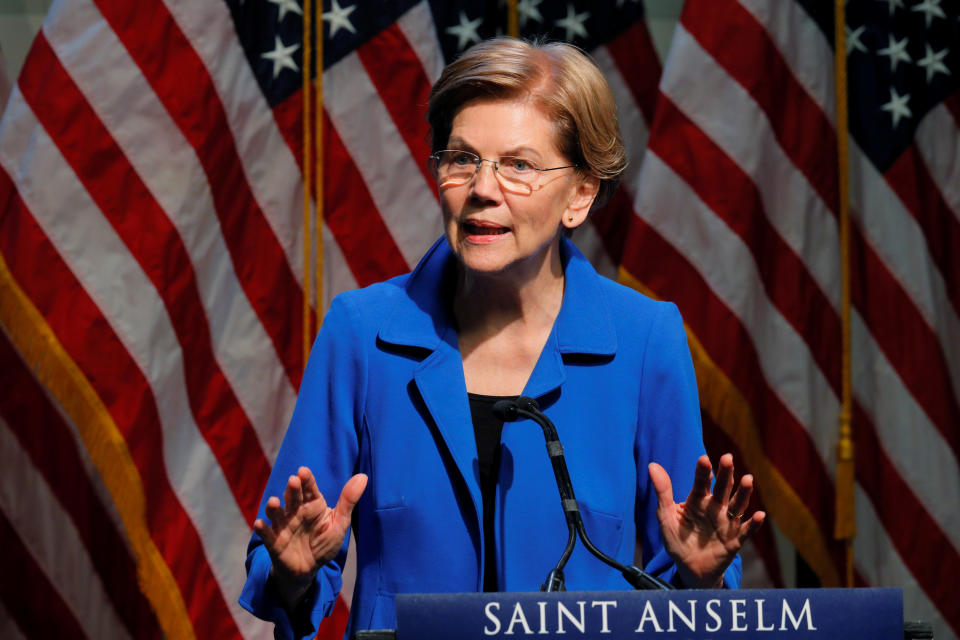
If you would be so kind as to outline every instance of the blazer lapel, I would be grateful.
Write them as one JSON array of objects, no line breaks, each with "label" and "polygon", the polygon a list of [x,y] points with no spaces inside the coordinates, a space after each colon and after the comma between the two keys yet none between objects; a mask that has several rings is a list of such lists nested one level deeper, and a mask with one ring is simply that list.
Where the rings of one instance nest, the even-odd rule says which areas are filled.
[{"label": "blazer lapel", "polygon": [[469,492],[476,511],[478,528],[482,512],[478,477],[475,468],[477,451],[457,338],[449,308],[448,295],[451,291],[454,258],[444,238],[440,238],[428,251],[408,278],[404,290],[389,319],[380,329],[378,337],[387,343],[420,349],[429,352],[414,372],[414,383],[445,445]]},{"label": "blazer lapel", "polygon": [[461,359],[457,346],[455,333],[451,328],[439,347],[423,361],[414,374],[414,380],[418,390],[471,496],[476,511],[478,526],[482,512],[477,464],[477,449],[470,410],[466,392]]},{"label": "blazer lapel", "polygon": [[557,328],[554,326],[543,348],[533,371],[524,388],[523,395],[536,399],[560,387],[566,379],[566,375],[561,354],[557,346]]},{"label": "blazer lapel", "polygon": [[616,334],[606,301],[600,291],[599,276],[588,261],[570,240],[564,237],[561,241],[561,255],[563,262],[565,278],[564,300],[552,330],[524,390],[524,396],[539,398],[560,387],[567,378],[563,358],[563,354],[575,354],[601,356],[611,356],[615,354],[617,345]]}]

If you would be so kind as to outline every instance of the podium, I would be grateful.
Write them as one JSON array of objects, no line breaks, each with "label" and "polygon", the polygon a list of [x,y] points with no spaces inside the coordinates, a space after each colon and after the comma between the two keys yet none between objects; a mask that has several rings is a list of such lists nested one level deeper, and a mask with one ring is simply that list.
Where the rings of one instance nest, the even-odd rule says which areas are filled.
[{"label": "podium", "polygon": [[904,638],[932,638],[928,625],[904,624],[901,589],[868,588],[864,589],[815,589],[705,590],[524,593],[405,594],[396,596],[397,630],[357,632],[355,640],[479,640],[524,638],[577,640],[641,640],[647,638],[686,640],[865,638],[873,640],[900,640]]}]

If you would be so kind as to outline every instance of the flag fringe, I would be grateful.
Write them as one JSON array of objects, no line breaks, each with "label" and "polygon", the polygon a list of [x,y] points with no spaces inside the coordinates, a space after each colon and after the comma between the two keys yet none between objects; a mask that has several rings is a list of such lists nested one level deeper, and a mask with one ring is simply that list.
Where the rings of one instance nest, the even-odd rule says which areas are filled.
[{"label": "flag fringe", "polygon": [[[840,573],[830,551],[830,545],[823,535],[815,517],[776,467],[765,454],[749,404],[726,375],[713,361],[694,333],[685,325],[688,342],[696,373],[701,407],[728,436],[739,445],[744,460],[767,499],[764,506],[786,536],[826,587],[837,587],[841,585]],[[658,297],[622,267],[618,277],[619,282],[653,298]]]},{"label": "flag fringe", "polygon": [[0,322],[13,343],[40,383],[45,386],[74,423],[92,462],[111,496],[133,550],[139,586],[155,612],[159,624],[166,637],[192,639],[195,635],[183,598],[170,570],[151,537],[146,522],[146,501],[142,480],[116,423],[88,380],[63,347],[43,317],[16,282],[2,254],[0,254]]}]

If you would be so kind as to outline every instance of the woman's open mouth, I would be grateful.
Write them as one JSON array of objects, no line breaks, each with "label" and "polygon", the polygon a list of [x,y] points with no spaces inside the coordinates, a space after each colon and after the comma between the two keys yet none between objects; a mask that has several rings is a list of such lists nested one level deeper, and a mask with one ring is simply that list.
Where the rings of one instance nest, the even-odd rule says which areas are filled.
[{"label": "woman's open mouth", "polygon": [[490,221],[480,220],[466,220],[460,224],[468,240],[475,242],[492,242],[510,231],[509,228]]}]

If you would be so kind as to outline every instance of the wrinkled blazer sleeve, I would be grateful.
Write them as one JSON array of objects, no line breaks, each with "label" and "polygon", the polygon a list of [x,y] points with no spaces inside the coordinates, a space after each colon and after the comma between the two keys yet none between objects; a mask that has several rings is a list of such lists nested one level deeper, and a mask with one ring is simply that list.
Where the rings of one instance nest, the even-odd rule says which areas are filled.
[{"label": "wrinkled blazer sleeve", "polygon": [[[365,360],[355,332],[356,318],[346,297],[341,295],[334,300],[311,352],[292,419],[285,436],[259,507],[258,517],[266,520],[265,503],[270,496],[282,497],[288,479],[301,466],[308,466],[315,475],[320,489],[329,504],[334,505],[344,484],[356,470],[359,450],[358,433],[363,420],[362,409],[365,392]],[[293,638],[311,634],[323,618],[331,612],[342,584],[341,572],[345,562],[349,533],[337,557],[321,569],[306,599],[293,616],[285,610],[268,580],[271,564],[269,554],[255,533],[249,543],[246,564],[248,577],[239,600],[240,604],[256,616],[275,623],[276,637]]]},{"label": "wrinkled blazer sleeve", "polygon": [[[684,502],[693,484],[695,460],[705,452],[703,443],[698,389],[682,320],[677,307],[671,303],[658,304],[658,315],[648,336],[643,361],[636,447],[635,452],[638,461],[637,514],[637,529],[642,547],[645,570],[679,586],[674,563],[667,553],[660,532],[656,513],[658,502],[647,468],[650,462],[660,463],[671,476],[675,502]],[[740,587],[741,563],[739,555],[725,572],[724,585],[730,588]]]}]

